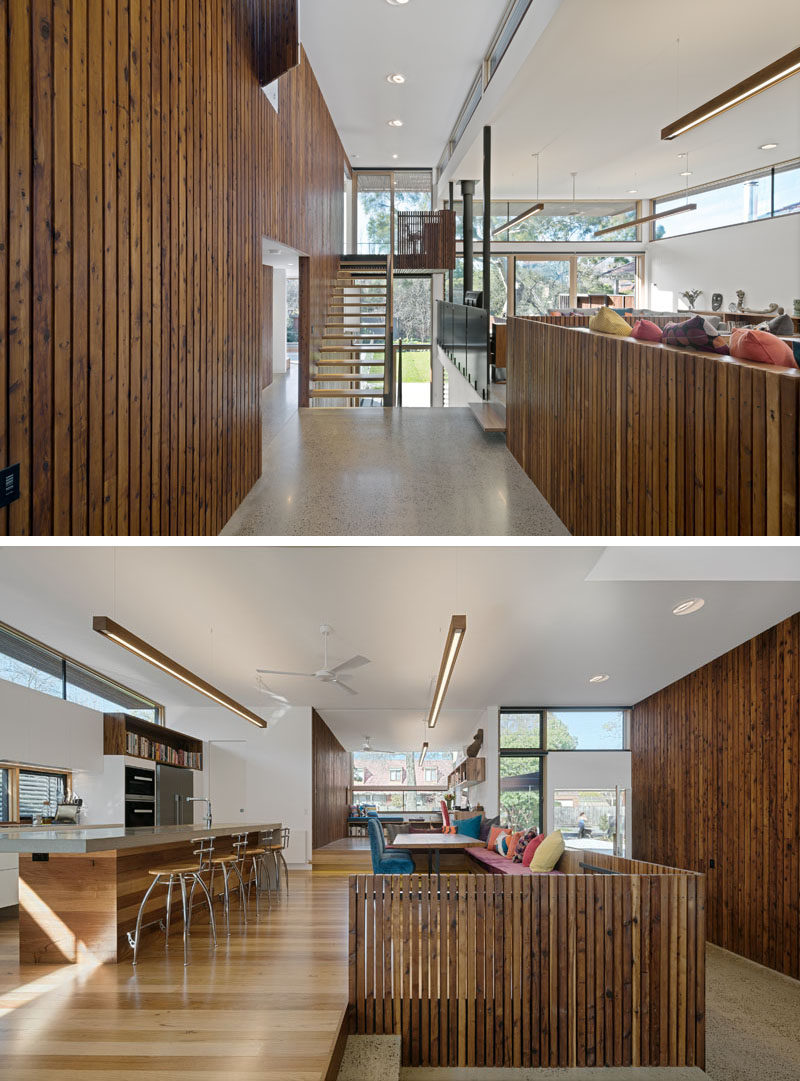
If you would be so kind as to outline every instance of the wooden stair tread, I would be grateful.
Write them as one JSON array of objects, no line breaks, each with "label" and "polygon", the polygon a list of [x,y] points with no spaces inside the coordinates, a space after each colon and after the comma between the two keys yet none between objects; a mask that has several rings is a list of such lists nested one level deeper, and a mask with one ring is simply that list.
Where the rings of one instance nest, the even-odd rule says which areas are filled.
[{"label": "wooden stair tread", "polygon": [[469,402],[469,407],[484,431],[489,432],[506,432],[506,411],[500,402]]},{"label": "wooden stair tread", "polygon": [[311,397],[346,398],[362,397],[363,398],[383,398],[384,394],[383,389],[366,390],[362,389],[342,388],[327,388],[325,389],[313,389],[309,392]]},{"label": "wooden stair tread", "polygon": [[316,382],[323,381],[335,381],[339,382],[350,381],[378,381],[383,382],[384,378],[384,374],[349,373],[344,373],[333,372],[322,374],[311,374],[309,379]]},{"label": "wooden stair tread", "polygon": [[332,359],[321,358],[316,361],[317,366],[363,367],[382,368],[385,366],[383,361],[367,360],[356,360],[344,358]]},{"label": "wooden stair tread", "polygon": [[355,346],[351,347],[327,346],[321,346],[319,352],[363,353],[385,352],[385,346]]}]

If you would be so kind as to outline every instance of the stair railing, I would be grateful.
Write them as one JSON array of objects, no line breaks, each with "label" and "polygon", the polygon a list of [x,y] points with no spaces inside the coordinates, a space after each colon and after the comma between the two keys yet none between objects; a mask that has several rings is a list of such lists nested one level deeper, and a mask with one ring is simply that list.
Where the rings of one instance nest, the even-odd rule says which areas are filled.
[{"label": "stair railing", "polygon": [[387,280],[385,337],[384,358],[385,362],[384,373],[384,407],[393,407],[395,394],[395,379],[393,345],[393,269],[394,263],[392,251],[387,258]]}]

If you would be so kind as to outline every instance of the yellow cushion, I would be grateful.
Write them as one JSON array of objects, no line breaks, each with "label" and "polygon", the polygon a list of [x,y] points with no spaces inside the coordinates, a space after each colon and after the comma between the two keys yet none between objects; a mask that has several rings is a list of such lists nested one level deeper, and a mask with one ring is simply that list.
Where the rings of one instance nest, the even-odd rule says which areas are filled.
[{"label": "yellow cushion", "polygon": [[554,869],[565,849],[564,839],[560,830],[557,830],[547,836],[543,842],[536,848],[530,867],[531,873],[542,872],[548,872]]},{"label": "yellow cushion", "polygon": [[620,336],[629,336],[632,332],[632,328],[622,316],[606,307],[597,310],[599,311],[591,317],[589,325],[592,330],[604,333]]}]

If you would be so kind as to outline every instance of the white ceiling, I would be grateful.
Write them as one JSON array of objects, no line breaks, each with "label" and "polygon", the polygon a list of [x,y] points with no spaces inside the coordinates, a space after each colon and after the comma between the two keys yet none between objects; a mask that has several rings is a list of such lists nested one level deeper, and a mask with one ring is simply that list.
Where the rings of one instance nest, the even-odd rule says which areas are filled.
[{"label": "white ceiling", "polygon": [[283,270],[289,278],[297,278],[299,274],[299,258],[302,253],[296,250],[270,238],[262,237],[262,264],[271,266],[275,269]]},{"label": "white ceiling", "polygon": [[[393,6],[382,0],[300,0],[301,39],[345,148],[354,166],[433,166],[438,161],[508,0],[411,0],[403,6]],[[385,79],[391,72],[406,75],[405,85],[392,86]],[[392,118],[403,119],[404,127],[395,129],[387,125]]]},{"label": "white ceiling", "polygon": [[[759,0],[758,5],[744,0],[636,0],[563,0],[504,95],[474,117],[454,164],[454,177],[481,176],[481,126],[493,125],[493,193],[498,199],[533,195],[536,181],[534,152],[540,152],[541,196],[559,199],[571,194],[571,171],[577,171],[577,197],[619,197],[633,187],[645,198],[683,188],[681,152],[690,152],[691,184],[702,183],[800,156],[800,74],[671,142],[661,142],[660,130],[670,122],[792,50],[800,39],[800,4],[795,0]],[[765,153],[757,148],[765,142],[778,142],[778,149]]]},{"label": "white ceiling", "polygon": [[[271,687],[297,705],[316,705],[347,748],[356,748],[367,733],[376,748],[402,749],[422,743],[423,722],[451,614],[466,612],[468,630],[439,724],[433,733],[432,749],[460,748],[470,739],[487,705],[628,705],[664,686],[800,608],[800,564],[796,549],[750,548],[694,547],[673,548],[649,565],[639,545],[606,549],[574,543],[568,547],[355,547],[283,548],[203,546],[145,547],[7,547],[0,550],[0,610],[4,621],[172,707],[205,708],[205,699],[91,631],[91,616],[107,614],[247,705],[268,716],[268,702],[255,687],[256,667],[311,671],[321,663],[319,623],[331,622],[330,664],[362,652],[372,663],[351,676],[358,698],[313,680],[273,677]],[[676,602],[700,594],[707,606],[694,616],[677,618],[670,613]],[[589,685],[588,676],[605,671],[613,677],[603,685]]]}]

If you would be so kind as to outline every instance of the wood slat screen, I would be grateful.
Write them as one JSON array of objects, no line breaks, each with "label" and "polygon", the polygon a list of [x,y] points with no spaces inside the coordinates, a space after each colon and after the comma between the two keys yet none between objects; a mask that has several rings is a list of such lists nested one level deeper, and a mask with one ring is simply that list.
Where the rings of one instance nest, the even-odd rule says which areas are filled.
[{"label": "wood slat screen", "polygon": [[545,1067],[705,1065],[704,878],[696,874],[653,874],[645,875],[539,875],[522,878],[493,875],[350,876],[350,932],[349,998],[358,1034],[396,1034],[402,1037],[402,1062],[407,1066]]},{"label": "wood slat screen", "polygon": [[687,351],[555,325],[536,319],[508,320],[507,419],[509,449],[572,533],[588,535],[798,535],[800,371],[754,365],[695,351]]},{"label": "wood slat screen", "polygon": [[[554,315],[540,316],[518,316],[515,318],[530,319],[552,325],[570,327],[588,327],[594,312],[585,314]],[[627,314],[622,317],[632,326],[639,318],[646,318],[660,327],[664,327],[669,323],[673,323],[679,321],[673,316],[651,316],[643,317]]]},{"label": "wood slat screen", "polygon": [[[307,61],[283,77],[277,114],[259,87],[245,5],[236,0],[0,0],[0,368],[0,464],[21,463],[21,498],[0,512],[0,534],[217,534],[261,472],[261,242],[266,235],[307,254],[308,327],[324,325],[327,292],[336,275],[343,228],[344,150]],[[306,333],[301,350],[301,396],[306,393],[311,343]]]},{"label": "wood slat screen", "polygon": [[394,263],[396,270],[453,270],[456,264],[456,211],[440,210],[436,211],[397,212],[397,242]]},{"label": "wood slat screen", "polygon": [[800,614],[796,614],[637,704],[632,717],[632,809],[633,849],[640,856],[707,873],[708,938],[714,943],[796,979],[800,978],[800,844]]}]

